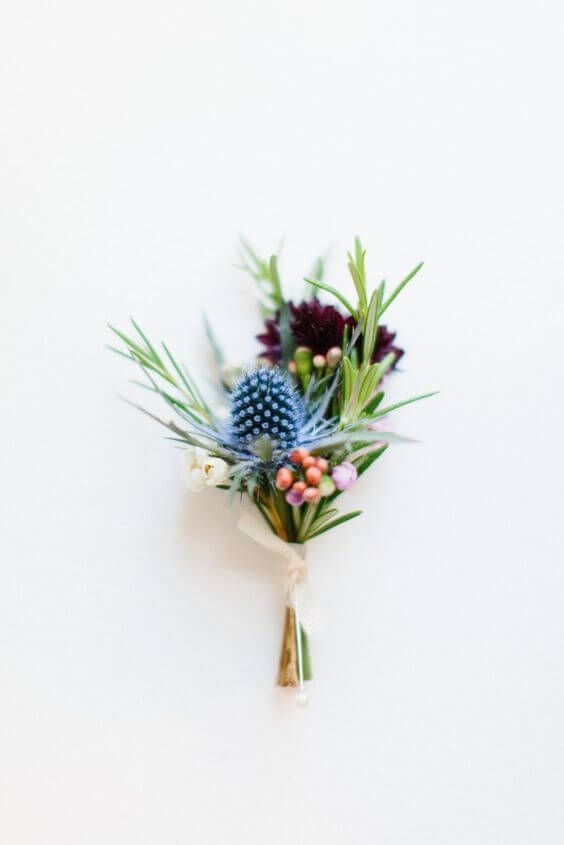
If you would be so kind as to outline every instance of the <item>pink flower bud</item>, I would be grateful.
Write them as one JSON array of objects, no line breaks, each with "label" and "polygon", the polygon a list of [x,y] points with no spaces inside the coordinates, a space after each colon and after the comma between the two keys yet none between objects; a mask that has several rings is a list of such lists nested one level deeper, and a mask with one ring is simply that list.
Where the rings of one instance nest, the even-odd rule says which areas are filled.
[{"label": "pink flower bud", "polygon": [[357,479],[358,473],[354,465],[348,462],[343,462],[334,468],[332,472],[332,479],[336,487],[340,491],[345,491],[351,488]]},{"label": "pink flower bud", "polygon": [[303,500],[309,503],[314,503],[320,500],[321,495],[319,490],[315,487],[307,487],[303,493]]},{"label": "pink flower bud", "polygon": [[341,347],[332,347],[327,353],[326,357],[327,365],[331,368],[336,368],[340,362],[342,358],[343,353]]}]

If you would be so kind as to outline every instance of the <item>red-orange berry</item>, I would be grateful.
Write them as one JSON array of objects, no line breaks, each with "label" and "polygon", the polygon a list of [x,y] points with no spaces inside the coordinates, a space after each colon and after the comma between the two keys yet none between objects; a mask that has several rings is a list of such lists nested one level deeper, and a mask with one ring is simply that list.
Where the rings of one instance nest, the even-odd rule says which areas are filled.
[{"label": "red-orange berry", "polygon": [[306,469],[305,476],[308,484],[314,486],[318,484],[321,478],[322,474],[317,466],[313,466]]},{"label": "red-orange berry", "polygon": [[328,472],[329,468],[329,463],[325,458],[319,457],[318,457],[316,461],[316,466],[318,467],[322,474],[326,474]]},{"label": "red-orange berry", "polygon": [[292,490],[293,490],[297,493],[303,493],[305,490],[307,485],[302,481],[296,481],[292,486]]},{"label": "red-orange berry", "polygon": [[310,467],[316,466],[317,460],[314,456],[309,455],[302,459],[302,466],[304,470],[308,469]]},{"label": "red-orange berry", "polygon": [[294,476],[292,471],[287,467],[282,467],[277,471],[276,478],[276,487],[281,490],[285,490],[289,489],[292,485],[294,480]]},{"label": "red-orange berry", "polygon": [[298,448],[293,450],[290,454],[290,458],[291,462],[297,465],[301,465],[303,459],[309,455],[308,450],[302,448]]}]

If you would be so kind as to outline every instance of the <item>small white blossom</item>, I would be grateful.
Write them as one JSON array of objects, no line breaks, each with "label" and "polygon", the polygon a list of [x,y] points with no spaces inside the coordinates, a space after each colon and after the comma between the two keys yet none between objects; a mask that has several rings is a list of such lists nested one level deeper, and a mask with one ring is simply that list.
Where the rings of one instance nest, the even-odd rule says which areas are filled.
[{"label": "small white blossom", "polygon": [[223,459],[215,457],[208,456],[206,460],[202,464],[202,472],[205,478],[206,485],[211,486],[216,486],[223,483],[228,479],[229,473],[229,466]]},{"label": "small white blossom", "polygon": [[206,486],[216,486],[225,482],[229,474],[229,466],[224,460],[211,456],[204,448],[188,446],[183,454],[183,475],[187,488],[194,492],[200,492]]}]

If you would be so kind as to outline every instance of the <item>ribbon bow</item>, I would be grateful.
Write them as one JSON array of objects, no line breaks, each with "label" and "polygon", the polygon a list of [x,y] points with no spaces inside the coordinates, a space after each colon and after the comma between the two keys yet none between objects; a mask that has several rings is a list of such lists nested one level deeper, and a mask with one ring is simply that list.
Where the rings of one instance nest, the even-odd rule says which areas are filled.
[{"label": "ribbon bow", "polygon": [[273,533],[260,515],[256,510],[244,509],[241,514],[238,524],[238,529],[256,543],[284,560],[287,565],[287,579],[286,604],[294,609],[301,625],[308,635],[321,627],[321,616],[312,598],[308,577],[308,567],[305,559],[306,549],[304,544],[288,543]]}]

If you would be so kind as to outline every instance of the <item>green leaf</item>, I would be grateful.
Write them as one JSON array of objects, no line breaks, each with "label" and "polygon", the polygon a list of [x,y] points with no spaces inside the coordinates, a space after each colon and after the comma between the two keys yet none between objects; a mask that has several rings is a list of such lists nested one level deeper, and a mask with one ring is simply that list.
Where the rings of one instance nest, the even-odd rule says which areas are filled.
[{"label": "green leaf", "polygon": [[109,350],[118,355],[127,359],[127,360],[136,362],[136,359],[132,357],[132,355],[108,344],[104,346]]},{"label": "green leaf", "polygon": [[379,380],[381,380],[386,373],[393,367],[397,359],[395,353],[390,352],[378,363],[379,373]]},{"label": "green leaf", "polygon": [[345,406],[349,403],[351,397],[356,376],[356,374],[349,357],[345,357],[342,362],[343,384],[343,388],[342,405]]},{"label": "green leaf", "polygon": [[438,395],[439,391],[428,392],[399,402],[392,405],[387,406],[379,411],[370,415],[371,419],[377,419],[395,410],[418,401]]},{"label": "green leaf", "polygon": [[132,317],[131,322],[134,327],[146,345],[147,349],[149,350],[153,357],[156,362],[162,366],[164,366],[163,363],[155,349],[150,342],[139,326]]},{"label": "green leaf", "polygon": [[304,542],[306,539],[311,525],[318,508],[318,504],[308,504],[305,510],[305,514],[302,518],[297,538],[299,542]]},{"label": "green leaf", "polygon": [[424,265],[424,262],[420,262],[399,284],[388,298],[383,304],[380,311],[379,316],[380,317],[384,314],[387,309],[399,294],[404,287],[408,284],[421,269]]},{"label": "green leaf", "polygon": [[367,369],[362,380],[358,393],[358,410],[360,414],[369,402],[370,402],[380,378],[378,365],[370,365]]},{"label": "green leaf", "polygon": [[352,258],[349,252],[348,255],[349,260],[347,265],[356,290],[359,302],[359,311],[361,315],[365,312],[367,304],[367,299],[366,284],[365,280],[359,271]]},{"label": "green leaf", "polygon": [[240,256],[243,264],[239,268],[249,273],[256,281],[265,280],[268,276],[268,266],[266,262],[261,259],[246,240],[241,237],[240,240],[241,245],[254,266],[255,267],[250,267],[245,261],[244,256]]},{"label": "green leaf", "polygon": [[389,447],[389,444],[384,444],[358,459],[355,462],[359,476],[361,476],[374,462],[380,458]]},{"label": "green leaf", "polygon": [[240,256],[241,264],[236,266],[251,276],[257,284],[262,294],[270,300],[269,317],[273,310],[277,310],[283,302],[283,298],[276,255],[271,256],[268,261],[261,259],[246,240],[241,237],[241,244],[243,251]]},{"label": "green leaf", "polygon": [[419,441],[391,432],[383,431],[369,431],[365,428],[359,429],[351,429],[345,428],[339,432],[324,439],[320,439],[310,449],[311,455],[325,455],[334,451],[345,449],[351,451],[354,444],[375,442],[390,443],[395,442],[414,443]]},{"label": "green leaf", "polygon": [[361,242],[357,235],[355,238],[355,257],[356,263],[360,271],[365,275],[364,266],[364,258],[367,251],[363,250]]},{"label": "green leaf", "polygon": [[182,384],[186,389],[194,401],[195,399],[195,395],[191,385],[175,360],[170,351],[163,341],[162,345],[165,352],[171,364],[179,377]]},{"label": "green leaf", "polygon": [[372,415],[383,399],[385,394],[384,395],[384,391],[381,391],[376,394],[372,400],[365,408],[365,412],[368,416]]},{"label": "green leaf", "polygon": [[269,275],[273,288],[273,299],[278,306],[282,305],[283,301],[280,278],[278,268],[276,255],[271,255],[269,263]]},{"label": "green leaf", "polygon": [[326,524],[333,519],[333,518],[339,511],[335,508],[331,508],[326,511],[322,512],[314,521],[311,526],[310,531],[315,532],[321,528]]},{"label": "green leaf", "polygon": [[150,361],[150,357],[147,355],[147,351],[141,347],[134,341],[122,332],[110,324],[108,324],[109,329],[117,335],[130,350],[130,351],[135,352],[141,357],[146,359]]},{"label": "green leaf", "polygon": [[360,239],[356,236],[354,246],[354,259],[351,253],[347,253],[348,257],[348,268],[354,283],[357,293],[359,301],[359,315],[365,316],[368,301],[367,296],[366,271],[365,268],[365,250],[363,250]]},{"label": "green leaf", "polygon": [[359,516],[362,512],[360,509],[343,515],[332,521],[327,524],[319,530],[314,533],[309,534],[307,538],[309,540],[322,535],[324,533],[337,527],[342,524]]},{"label": "green leaf", "polygon": [[203,318],[206,335],[211,348],[214,359],[217,367],[220,368],[225,364],[225,358],[216,336],[206,314],[204,312]]},{"label": "green leaf", "polygon": [[[325,272],[325,257],[321,256],[318,256],[313,265],[309,274],[309,277],[320,281],[323,279]],[[312,286],[306,285],[305,299],[309,299],[314,297],[318,294],[317,285]]]},{"label": "green leaf", "polygon": [[350,303],[343,294],[335,288],[319,280],[314,280],[307,278],[303,279],[309,284],[322,289],[336,298],[351,315],[356,319],[358,319],[358,314]]},{"label": "green leaf", "polygon": [[371,361],[374,350],[376,344],[378,328],[378,318],[381,301],[382,288],[380,287],[372,293],[363,328],[363,360],[367,362]]}]

